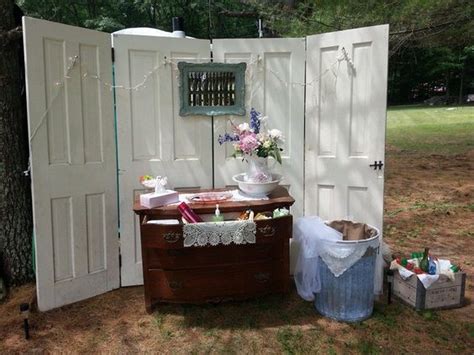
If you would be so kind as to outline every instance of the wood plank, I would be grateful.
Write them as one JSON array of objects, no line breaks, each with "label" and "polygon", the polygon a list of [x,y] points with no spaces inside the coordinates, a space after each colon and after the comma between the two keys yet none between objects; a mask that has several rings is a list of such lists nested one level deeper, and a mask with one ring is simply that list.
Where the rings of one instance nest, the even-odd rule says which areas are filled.
[{"label": "wood plank", "polygon": [[[277,208],[287,207],[288,208],[294,204],[295,200],[291,197],[286,189],[282,186],[278,186],[269,196],[269,200],[243,201],[239,202],[235,201],[225,202],[219,203],[219,208],[222,213],[238,211],[244,211],[251,208],[254,212],[271,211]],[[152,215],[165,217],[169,218],[174,217],[181,217],[177,209],[177,205],[171,205],[150,209],[140,205],[138,200],[136,200],[134,206],[135,213],[142,215]],[[187,204],[198,214],[213,214],[215,209],[215,204],[207,204],[191,202]],[[186,190],[186,193],[195,193],[213,191],[226,191],[231,190],[228,188],[227,188],[213,190],[207,189],[194,189]]]}]

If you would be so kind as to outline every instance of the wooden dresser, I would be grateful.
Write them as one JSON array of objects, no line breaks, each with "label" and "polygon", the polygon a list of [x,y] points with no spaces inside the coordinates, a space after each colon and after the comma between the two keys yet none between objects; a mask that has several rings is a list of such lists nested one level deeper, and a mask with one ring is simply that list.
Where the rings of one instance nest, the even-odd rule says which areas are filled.
[{"label": "wooden dresser", "polygon": [[[256,221],[256,244],[237,244],[196,247],[183,247],[183,225],[163,225],[146,223],[150,220],[175,218],[181,220],[181,216],[175,205],[151,209],[143,207],[136,203],[133,210],[140,216],[145,301],[146,309],[150,314],[154,305],[159,302],[196,303],[216,303],[224,301],[242,299],[270,293],[283,293],[289,291],[289,240],[292,235],[292,216]],[[294,200],[283,187],[279,187],[270,195],[268,200],[237,202],[225,202],[219,204],[221,212],[225,217],[251,209],[255,212],[271,212],[275,209],[284,207],[289,209]],[[190,207],[198,214],[214,214],[215,205],[211,204],[189,203]]]}]

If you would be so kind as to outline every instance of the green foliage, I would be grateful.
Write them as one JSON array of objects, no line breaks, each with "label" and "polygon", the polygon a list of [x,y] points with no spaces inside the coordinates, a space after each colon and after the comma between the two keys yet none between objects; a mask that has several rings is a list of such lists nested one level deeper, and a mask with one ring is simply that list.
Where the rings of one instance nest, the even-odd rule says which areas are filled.
[{"label": "green foliage", "polygon": [[[147,0],[80,0],[76,1],[64,0],[17,0],[18,4],[27,15],[57,22],[109,32],[131,27],[150,27],[171,31],[171,21],[172,17],[180,16],[184,18],[186,34],[197,38],[246,37],[257,37],[257,29],[255,24],[256,18],[236,18],[225,15],[223,11],[241,11],[250,9],[247,5],[237,0],[229,0],[211,1],[210,6],[208,1],[200,0],[175,0],[171,1]],[[209,16],[211,21],[209,26]]]},{"label": "green foliage", "polygon": [[[472,44],[474,33],[473,25],[474,6],[472,2],[467,0],[449,0],[441,1],[419,0],[405,0],[393,2],[374,0],[301,0],[292,2],[294,6],[288,6],[289,2],[281,1],[276,2],[257,0],[250,1],[260,12],[265,18],[270,27],[282,36],[303,36],[327,32],[333,30],[340,30],[389,23],[393,34],[399,36],[406,30],[409,38],[429,45],[434,44],[452,44],[453,40],[461,47]],[[429,29],[443,30],[435,33]],[[426,37],[430,37],[427,43]]]},{"label": "green foliage", "polygon": [[472,47],[474,42],[474,2],[466,0],[449,0],[441,1],[419,0],[405,0],[393,2],[373,0],[305,0],[295,1],[293,8],[283,1],[276,2],[252,0],[272,30],[283,37],[297,37],[354,28],[383,24],[390,24],[389,99],[390,104],[419,102],[434,96],[441,95],[451,96],[448,101],[461,103],[465,94],[474,92],[474,59]]}]

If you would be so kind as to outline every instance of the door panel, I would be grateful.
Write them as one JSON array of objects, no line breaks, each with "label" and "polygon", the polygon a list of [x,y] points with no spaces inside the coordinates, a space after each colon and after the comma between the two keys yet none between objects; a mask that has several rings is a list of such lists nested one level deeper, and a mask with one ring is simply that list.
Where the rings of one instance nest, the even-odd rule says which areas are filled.
[{"label": "door panel", "polygon": [[231,176],[245,171],[246,163],[232,157],[233,149],[231,143],[220,147],[217,143],[217,135],[232,131],[230,121],[238,124],[249,121],[249,110],[253,107],[264,115],[268,117],[268,128],[276,128],[282,131],[286,139],[282,156],[283,162],[281,166],[272,160],[271,164],[275,163],[274,171],[280,173],[284,176],[283,185],[288,185],[290,193],[297,200],[292,208],[292,214],[296,216],[303,216],[303,185],[304,139],[304,91],[305,69],[305,38],[288,38],[286,39],[225,39],[213,41],[213,56],[216,62],[236,63],[247,62],[246,81],[245,116],[220,116],[214,118],[214,155],[215,187],[222,187],[228,185],[236,185]]},{"label": "door panel", "polygon": [[33,200],[33,210],[36,253],[36,281],[39,309],[43,311],[88,298],[119,287],[117,215],[117,193],[115,180],[116,168],[112,92],[103,86],[94,76],[98,76],[108,83],[112,82],[110,38],[108,34],[25,17],[23,21],[26,71],[28,114]]},{"label": "door panel", "polygon": [[[383,195],[384,177],[383,170],[374,170],[370,165],[377,161],[384,161],[387,81],[388,43],[388,25],[370,27],[311,36],[307,37],[307,52],[306,81],[314,85],[307,85],[306,98],[305,195],[305,215],[318,215],[325,219],[350,218],[376,226],[382,233],[383,223]],[[381,277],[379,277],[375,292],[381,292]],[[377,260],[381,264],[381,254]]]},{"label": "door panel", "polygon": [[[177,61],[199,62],[210,56],[210,41],[202,40],[152,37],[114,34],[113,41],[116,56],[115,69],[118,139],[120,206],[120,228],[122,263],[121,274],[123,286],[143,284],[139,222],[133,211],[134,198],[145,191],[139,182],[139,177],[146,174],[168,176],[169,188],[188,187],[212,188],[212,121],[210,117],[196,116],[179,117],[179,101]],[[129,90],[123,88],[134,88]]]}]

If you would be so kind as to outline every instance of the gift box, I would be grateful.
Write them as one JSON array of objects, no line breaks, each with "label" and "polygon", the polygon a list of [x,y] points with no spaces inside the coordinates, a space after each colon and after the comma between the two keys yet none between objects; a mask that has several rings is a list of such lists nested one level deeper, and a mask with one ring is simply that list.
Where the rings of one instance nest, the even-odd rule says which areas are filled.
[{"label": "gift box", "polygon": [[450,280],[447,276],[440,275],[439,279],[432,284],[427,288],[425,288],[419,278],[413,275],[405,280],[401,277],[398,271],[395,270],[392,285],[392,294],[404,303],[418,310],[439,309],[443,309],[461,307],[464,305],[464,300],[466,276],[466,272],[458,272],[454,273],[454,280]]},{"label": "gift box", "polygon": [[173,203],[179,202],[179,197],[178,192],[171,190],[165,190],[162,192],[156,192],[144,194],[140,195],[140,204],[145,207],[149,208],[153,208],[162,206]]}]

